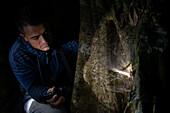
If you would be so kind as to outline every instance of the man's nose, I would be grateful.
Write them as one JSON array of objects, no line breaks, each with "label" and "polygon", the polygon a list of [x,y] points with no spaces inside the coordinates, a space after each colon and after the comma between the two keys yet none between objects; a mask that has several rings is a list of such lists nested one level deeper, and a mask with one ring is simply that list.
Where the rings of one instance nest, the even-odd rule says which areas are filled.
[{"label": "man's nose", "polygon": [[41,35],[40,34],[40,39],[41,43],[46,43],[46,42],[45,38]]}]

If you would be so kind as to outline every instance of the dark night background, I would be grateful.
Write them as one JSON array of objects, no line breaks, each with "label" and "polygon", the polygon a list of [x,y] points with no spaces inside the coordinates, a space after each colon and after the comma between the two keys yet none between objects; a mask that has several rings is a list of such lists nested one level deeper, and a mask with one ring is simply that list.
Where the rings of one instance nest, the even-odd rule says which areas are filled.
[{"label": "dark night background", "polygon": [[[0,13],[1,15],[1,27],[0,48],[0,100],[0,107],[1,105],[0,113],[13,113],[15,108],[16,104],[19,100],[20,95],[19,90],[19,83],[13,74],[13,73],[10,67],[8,59],[8,54],[10,49],[12,45],[19,35],[18,29],[15,25],[15,17],[21,7],[22,7],[29,4],[34,4],[34,2],[28,1],[30,2],[22,0],[24,1],[16,3],[16,1],[11,2],[9,1],[4,1],[1,5]],[[51,2],[45,1],[47,2],[39,2],[38,4],[45,8],[46,8],[51,12],[49,12],[52,16],[52,24],[56,31],[57,36],[61,38],[60,40],[65,38],[66,39],[73,37],[77,39],[78,39],[79,27],[79,0],[73,0],[75,1],[70,0],[66,0],[64,1],[59,1]]]},{"label": "dark night background", "polygon": [[[19,10],[19,9],[26,5],[30,4],[34,4],[34,2],[30,1],[22,0],[22,2],[17,2],[13,0],[12,2],[10,1],[3,1],[0,5],[0,18],[1,16],[0,23],[1,30],[0,35],[0,76],[0,113],[14,113],[14,111],[19,100],[20,94],[19,87],[19,83],[15,77],[10,67],[8,59],[8,54],[11,47],[15,40],[18,38],[19,34],[17,27],[15,25],[15,14],[16,16]],[[70,38],[74,38],[78,39],[79,32],[80,12],[79,4],[79,0],[73,0],[49,1],[51,0],[46,1],[42,1],[34,0],[39,5],[49,10],[49,12],[51,16],[51,21],[52,25],[56,31],[56,36],[59,37],[59,41],[61,41],[66,40]],[[160,21],[167,27],[169,27],[168,24],[169,19],[168,10],[163,8],[163,20]],[[157,10],[161,9],[159,8],[160,4],[157,4]],[[166,62],[167,66],[170,64]],[[168,78],[167,82],[169,85]],[[166,58],[169,59],[169,57]]]}]

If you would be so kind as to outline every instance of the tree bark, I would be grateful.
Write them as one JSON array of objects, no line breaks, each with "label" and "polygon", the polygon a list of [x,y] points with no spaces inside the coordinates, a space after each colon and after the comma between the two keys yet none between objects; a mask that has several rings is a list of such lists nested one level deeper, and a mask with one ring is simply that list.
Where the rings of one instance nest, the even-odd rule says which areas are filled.
[{"label": "tree bark", "polygon": [[[118,0],[80,0],[80,24],[79,45],[79,49],[75,79],[72,103],[72,112],[75,113],[136,113],[146,112],[152,113],[161,110],[156,106],[157,100],[162,101],[159,97],[161,93],[156,90],[157,88],[166,90],[166,75],[167,73],[166,68],[167,64],[165,60],[168,59],[167,53],[168,49],[168,30],[166,25],[167,19],[163,22],[162,21],[166,14],[165,15],[164,9],[157,9],[157,6],[162,5],[163,7],[167,3],[161,0],[151,1],[152,0],[146,1],[140,0],[136,1]],[[158,86],[157,82],[161,83]]]}]

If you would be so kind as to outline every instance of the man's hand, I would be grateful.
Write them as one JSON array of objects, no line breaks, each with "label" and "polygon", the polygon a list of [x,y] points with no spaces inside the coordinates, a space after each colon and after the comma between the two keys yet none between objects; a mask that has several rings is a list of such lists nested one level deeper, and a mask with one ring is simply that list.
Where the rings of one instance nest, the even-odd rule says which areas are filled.
[{"label": "man's hand", "polygon": [[[65,102],[65,97],[63,96],[58,97],[58,95],[56,93],[51,99],[47,100],[48,103],[54,106],[57,106],[62,103]],[[54,85],[53,87],[48,89],[47,93],[53,92],[56,88]]]}]

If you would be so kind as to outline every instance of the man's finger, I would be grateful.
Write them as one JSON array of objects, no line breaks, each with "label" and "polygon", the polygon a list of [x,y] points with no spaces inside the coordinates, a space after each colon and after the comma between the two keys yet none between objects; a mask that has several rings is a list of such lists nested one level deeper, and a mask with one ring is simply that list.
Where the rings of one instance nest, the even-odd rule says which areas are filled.
[{"label": "man's finger", "polygon": [[60,99],[60,103],[61,103],[65,102],[65,98],[62,96],[58,99]]},{"label": "man's finger", "polygon": [[56,101],[58,97],[56,93],[51,99],[47,100],[48,103],[52,103]]},{"label": "man's finger", "polygon": [[54,85],[53,87],[48,89],[47,93],[54,91],[56,88]]},{"label": "man's finger", "polygon": [[58,100],[50,103],[52,105],[57,106],[65,101],[65,99],[62,95]]}]

